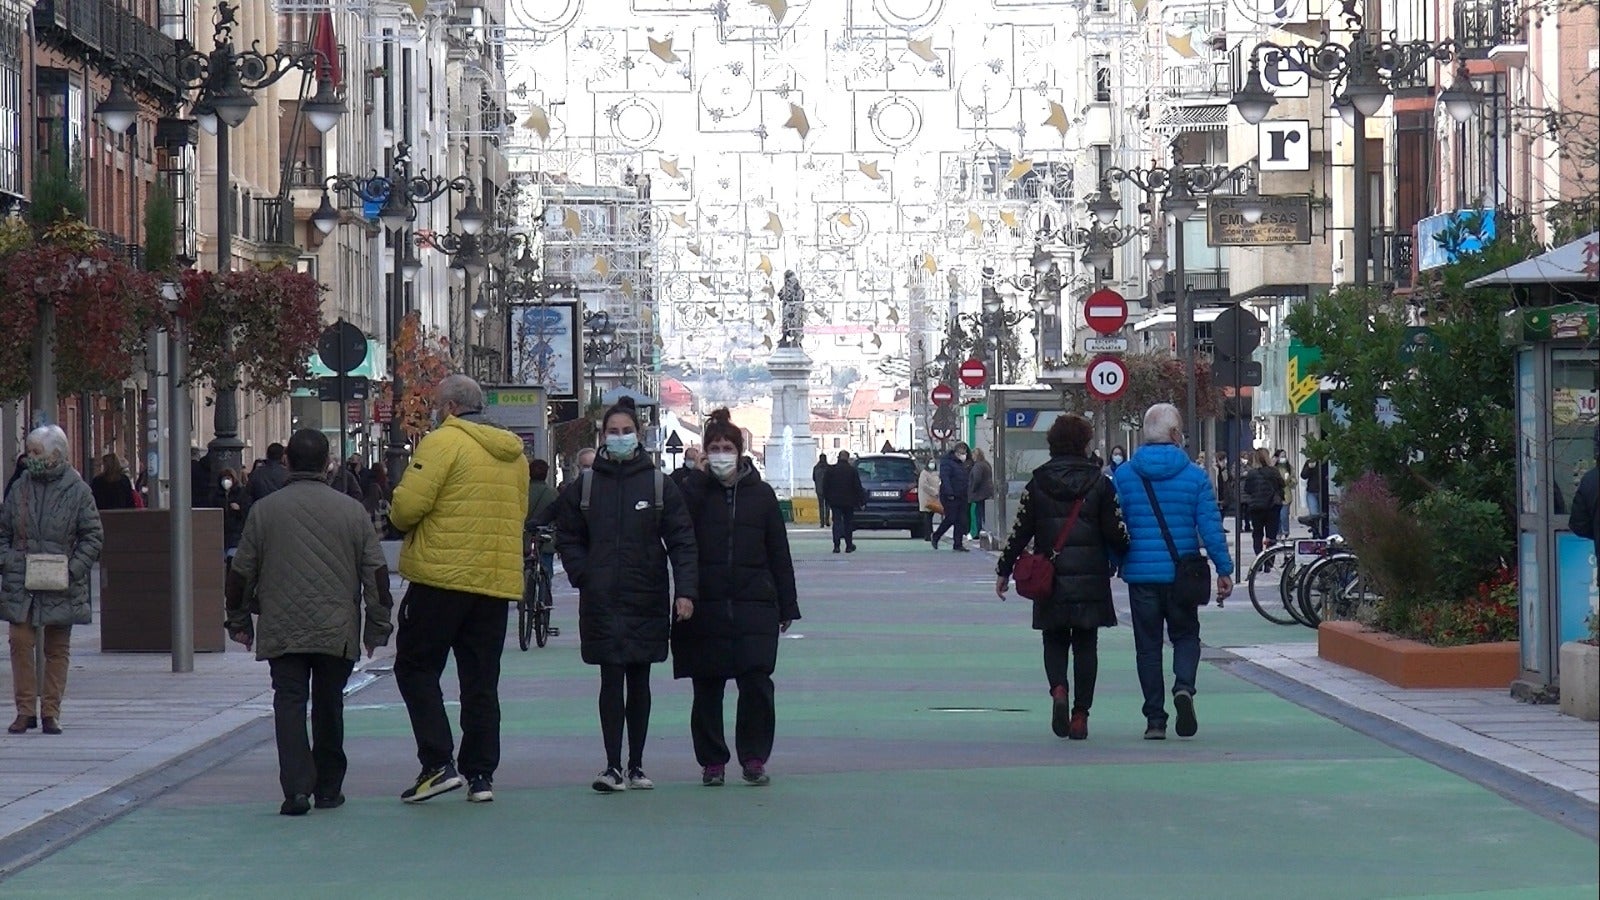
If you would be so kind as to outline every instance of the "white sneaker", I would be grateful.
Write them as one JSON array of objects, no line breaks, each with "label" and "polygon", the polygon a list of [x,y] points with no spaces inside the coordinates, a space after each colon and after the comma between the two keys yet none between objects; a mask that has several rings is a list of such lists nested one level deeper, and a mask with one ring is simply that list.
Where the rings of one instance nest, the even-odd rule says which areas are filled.
[{"label": "white sneaker", "polygon": [[616,768],[608,768],[600,773],[592,783],[592,788],[596,791],[602,793],[610,793],[626,791],[628,783],[623,777],[622,773]]},{"label": "white sneaker", "polygon": [[654,786],[653,781],[639,768],[633,768],[628,772],[627,784],[629,788],[637,790],[651,790]]}]

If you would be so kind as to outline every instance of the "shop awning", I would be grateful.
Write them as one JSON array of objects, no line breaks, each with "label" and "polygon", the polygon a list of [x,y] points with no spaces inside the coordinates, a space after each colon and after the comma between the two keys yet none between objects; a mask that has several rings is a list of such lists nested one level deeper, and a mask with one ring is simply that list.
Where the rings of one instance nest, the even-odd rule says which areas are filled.
[{"label": "shop awning", "polygon": [[1587,282],[1600,282],[1600,232],[1595,232],[1538,256],[1469,282],[1467,286],[1471,288],[1500,285],[1516,285]]}]

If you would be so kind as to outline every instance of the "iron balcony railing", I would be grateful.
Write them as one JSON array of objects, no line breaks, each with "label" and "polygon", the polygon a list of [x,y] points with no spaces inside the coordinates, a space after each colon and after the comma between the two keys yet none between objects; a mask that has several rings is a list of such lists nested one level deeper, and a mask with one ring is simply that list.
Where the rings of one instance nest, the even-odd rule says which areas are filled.
[{"label": "iron balcony railing", "polygon": [[1457,0],[1454,10],[1454,35],[1463,57],[1471,59],[1487,58],[1489,51],[1497,46],[1516,43],[1518,39],[1515,6],[1510,13],[1504,0]]}]

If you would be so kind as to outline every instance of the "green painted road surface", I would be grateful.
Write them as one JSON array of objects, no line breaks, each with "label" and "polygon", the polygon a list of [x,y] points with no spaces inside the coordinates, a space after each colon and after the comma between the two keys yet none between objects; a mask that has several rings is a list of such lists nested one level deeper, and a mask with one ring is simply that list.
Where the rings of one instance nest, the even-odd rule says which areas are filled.
[{"label": "green painted road surface", "polygon": [[[1089,897],[1349,898],[1390,897],[1594,898],[1600,891],[1596,844],[1484,788],[1296,706],[1207,662],[1201,666],[1197,739],[1144,742],[1129,628],[1102,632],[1100,678],[1088,742],[1055,739],[1027,602],[995,600],[990,555],[937,552],[902,537],[863,536],[858,554],[833,556],[819,531],[794,532],[804,616],[782,645],[778,677],[779,731],[769,787],[702,787],[687,735],[689,692],[664,666],[655,669],[652,733],[645,764],[658,789],[602,797],[587,786],[603,763],[595,705],[598,673],[578,660],[573,596],[559,593],[556,622],[567,630],[543,650],[506,650],[502,687],[504,756],[493,805],[467,804],[461,791],[412,807],[397,800],[417,770],[405,712],[388,677],[352,697],[348,715],[346,807],[294,819],[279,816],[274,752],[269,741],[98,830],[0,884],[6,900],[40,897],[419,897]],[[1203,633],[1214,646],[1311,637],[1261,621],[1246,600],[1203,612]]]}]

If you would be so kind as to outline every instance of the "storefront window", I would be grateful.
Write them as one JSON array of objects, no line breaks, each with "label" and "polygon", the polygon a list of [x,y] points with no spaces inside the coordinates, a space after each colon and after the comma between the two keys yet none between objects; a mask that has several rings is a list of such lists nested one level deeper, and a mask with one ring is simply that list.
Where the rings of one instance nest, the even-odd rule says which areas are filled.
[{"label": "storefront window", "polygon": [[1579,350],[1556,350],[1552,352],[1550,377],[1551,445],[1550,449],[1552,488],[1551,501],[1560,526],[1569,512],[1569,503],[1583,474],[1595,464],[1595,430],[1600,418],[1600,362],[1592,349]]}]

